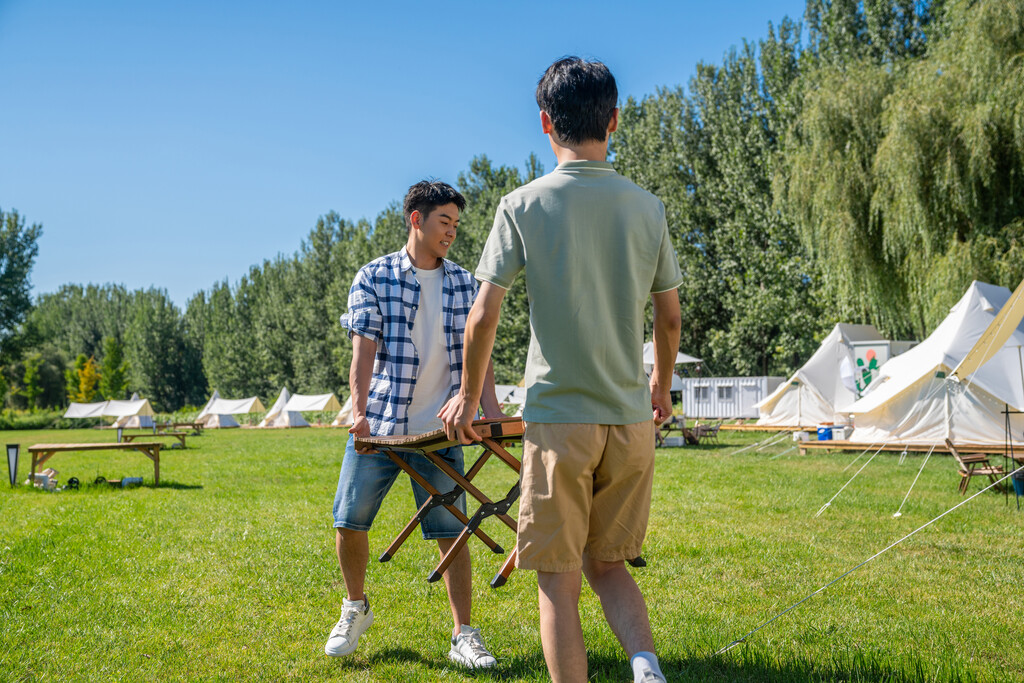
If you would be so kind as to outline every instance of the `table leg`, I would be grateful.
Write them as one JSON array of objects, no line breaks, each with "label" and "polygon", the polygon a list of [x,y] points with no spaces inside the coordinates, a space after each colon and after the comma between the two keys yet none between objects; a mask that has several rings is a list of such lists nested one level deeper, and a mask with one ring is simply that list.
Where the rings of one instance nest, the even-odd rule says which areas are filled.
[{"label": "table leg", "polygon": [[[399,456],[389,449],[381,448],[381,452],[385,453],[397,465],[432,496],[441,496],[439,492],[417,472],[405,463]],[[505,552],[497,543],[481,530],[477,529],[474,533],[494,552],[499,553]],[[469,524],[469,519],[458,508],[453,505],[444,505],[463,525]],[[457,484],[462,484],[456,481]]]},{"label": "table leg", "polygon": [[458,553],[466,543],[470,534],[476,531],[483,519],[493,515],[502,517],[520,496],[520,486],[518,480],[503,499],[495,503],[487,502],[483,503],[469,521],[452,546],[445,554],[435,569],[428,577],[428,582],[434,583],[441,578]]},{"label": "table leg", "polygon": [[[391,559],[412,532],[422,521],[425,516],[434,508],[440,506],[454,506],[459,497],[465,492],[457,486],[445,494],[431,495],[420,508],[390,545],[378,559],[382,562],[386,562]],[[504,551],[499,545],[492,549],[499,553]]]},{"label": "table leg", "polygon": [[515,563],[517,558],[517,550],[513,549],[509,556],[503,564],[499,572],[495,575],[490,583],[491,588],[498,588],[504,585],[515,567]]}]

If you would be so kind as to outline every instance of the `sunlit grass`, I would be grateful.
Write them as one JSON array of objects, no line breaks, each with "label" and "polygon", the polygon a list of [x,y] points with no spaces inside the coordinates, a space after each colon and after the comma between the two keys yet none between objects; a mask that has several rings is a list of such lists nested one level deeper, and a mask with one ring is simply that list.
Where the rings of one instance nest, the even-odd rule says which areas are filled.
[{"label": "sunlit grass", "polygon": [[[261,430],[234,429],[189,438],[190,449],[163,451],[160,488],[153,488],[151,462],[138,453],[108,452],[57,455],[47,464],[85,484],[79,492],[45,493],[21,486],[0,489],[0,680],[78,680],[313,679],[408,681],[458,680],[468,675],[446,660],[450,618],[443,586],[425,581],[436,561],[436,547],[413,536],[390,563],[369,565],[368,584],[377,619],[353,657],[338,661],[323,656],[322,645],[340,609],[341,581],[334,556],[331,504],[346,434],[335,429]],[[721,657],[713,653],[959,501],[956,470],[947,457],[933,457],[898,519],[893,517],[924,456],[879,455],[819,519],[813,515],[855,471],[842,471],[856,454],[799,456],[787,446],[730,454],[761,436],[722,432],[722,446],[659,450],[650,532],[643,552],[649,567],[633,571],[648,598],[659,654],[670,680],[847,681],[1016,680],[1024,679],[1022,574],[1024,570],[1023,515],[1000,495],[985,494],[812,599]],[[535,576],[518,570],[501,590],[487,586],[503,560],[474,540],[474,619],[501,663],[496,671],[471,675],[480,680],[537,681],[546,679],[537,626]],[[592,593],[585,589],[581,609],[593,680],[628,681],[629,668]],[[407,482],[398,481],[370,534],[372,557],[380,553],[414,512]],[[23,446],[19,481],[28,476],[27,446],[36,442],[114,440],[109,430],[5,432]],[[502,497],[514,480],[511,471],[496,462],[486,466],[476,481],[493,498]],[[134,490],[89,484],[97,477],[143,476],[148,485]],[[513,534],[491,519],[483,527],[507,549]]]}]

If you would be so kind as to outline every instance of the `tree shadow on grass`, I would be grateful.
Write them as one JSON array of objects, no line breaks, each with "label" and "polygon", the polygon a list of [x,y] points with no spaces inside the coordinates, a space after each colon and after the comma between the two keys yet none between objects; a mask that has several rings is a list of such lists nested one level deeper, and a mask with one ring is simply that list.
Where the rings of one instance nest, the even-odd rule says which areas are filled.
[{"label": "tree shadow on grass", "polygon": [[163,480],[159,485],[149,484],[144,485],[145,488],[156,489],[187,490],[202,490],[204,486],[196,484],[189,484],[180,482]]}]

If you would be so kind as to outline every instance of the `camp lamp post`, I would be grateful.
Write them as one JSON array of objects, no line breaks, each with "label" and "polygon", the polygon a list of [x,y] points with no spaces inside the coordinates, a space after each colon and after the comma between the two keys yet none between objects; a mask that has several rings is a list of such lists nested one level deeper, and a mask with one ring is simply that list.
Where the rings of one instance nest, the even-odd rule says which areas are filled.
[{"label": "camp lamp post", "polygon": [[17,468],[19,456],[20,446],[19,444],[6,444],[9,478],[11,487],[15,486],[17,474]]}]

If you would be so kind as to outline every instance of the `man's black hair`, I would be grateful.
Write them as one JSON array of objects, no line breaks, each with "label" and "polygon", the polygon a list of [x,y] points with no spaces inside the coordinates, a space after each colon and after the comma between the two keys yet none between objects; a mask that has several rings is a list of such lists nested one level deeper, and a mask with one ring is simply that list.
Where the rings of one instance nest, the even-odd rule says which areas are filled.
[{"label": "man's black hair", "polygon": [[562,141],[571,144],[578,144],[590,141],[604,141],[607,136],[607,129],[617,103],[617,88],[615,80],[609,69],[600,61],[586,61],[575,56],[562,58],[551,65],[540,79],[536,92],[537,105],[552,118],[555,133]]},{"label": "man's black hair", "polygon": [[425,220],[434,209],[449,204],[455,204],[461,213],[465,208],[466,201],[462,194],[446,183],[434,180],[423,180],[411,186],[404,199],[403,212],[407,231],[411,229],[411,214],[415,211],[419,211]]}]

